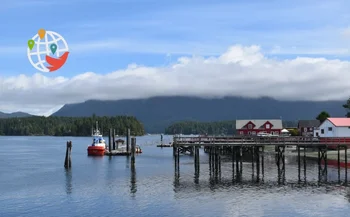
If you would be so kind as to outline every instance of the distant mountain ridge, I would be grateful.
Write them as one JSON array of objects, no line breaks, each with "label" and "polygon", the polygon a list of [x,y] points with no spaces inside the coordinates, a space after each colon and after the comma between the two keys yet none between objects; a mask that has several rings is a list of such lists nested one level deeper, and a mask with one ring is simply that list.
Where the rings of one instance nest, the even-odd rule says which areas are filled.
[{"label": "distant mountain ridge", "polygon": [[8,113],[0,112],[0,118],[7,118],[22,117],[28,117],[33,116],[33,115],[23,112],[18,112]]},{"label": "distant mountain ridge", "polygon": [[327,111],[332,116],[344,117],[346,113],[342,105],[347,101],[326,101],[322,102],[304,101],[281,101],[266,97],[258,98],[227,97],[218,99],[208,99],[196,97],[191,97],[178,96],[174,97],[154,97],[146,99],[137,99],[109,101],[91,100],[82,103],[72,104],[67,104],[51,116],[66,116],[75,117],[90,116],[94,114],[101,116],[127,115],[134,116],[143,123],[147,133],[157,133],[164,132],[165,128],[171,124],[180,121],[217,121],[241,119],[263,119],[282,118],[282,120],[294,121],[302,119],[315,119],[318,114],[322,111]]}]

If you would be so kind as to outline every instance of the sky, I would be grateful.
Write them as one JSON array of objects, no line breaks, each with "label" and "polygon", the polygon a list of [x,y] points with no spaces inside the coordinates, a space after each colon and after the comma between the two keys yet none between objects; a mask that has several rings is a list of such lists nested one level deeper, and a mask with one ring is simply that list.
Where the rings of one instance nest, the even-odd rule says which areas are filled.
[{"label": "sky", "polygon": [[[7,112],[22,111],[37,115],[49,115],[68,103],[77,103],[92,99],[111,100],[181,95],[208,97],[236,96],[251,97],[267,96],[282,100],[346,100],[350,95],[350,0],[297,0],[291,1],[269,0],[262,1],[258,0],[115,0],[2,0],[0,10],[0,88],[0,111]],[[41,28],[59,33],[67,41],[70,53],[66,64],[56,72],[44,73],[37,70],[29,63],[27,55],[27,41],[35,35]]]}]

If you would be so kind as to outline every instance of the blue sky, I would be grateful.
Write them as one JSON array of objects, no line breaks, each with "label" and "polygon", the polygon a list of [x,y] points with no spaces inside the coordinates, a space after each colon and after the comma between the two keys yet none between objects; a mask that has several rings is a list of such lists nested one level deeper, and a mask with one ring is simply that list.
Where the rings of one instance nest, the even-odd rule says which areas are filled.
[{"label": "blue sky", "polygon": [[33,74],[37,72],[29,63],[26,56],[26,42],[41,28],[58,32],[66,39],[70,47],[71,53],[67,64],[59,71],[55,75],[71,76],[88,71],[93,71],[99,73],[105,73],[126,67],[129,63],[134,63],[152,66],[159,66],[184,55],[218,55],[224,52],[228,46],[239,44],[248,46],[253,44],[261,46],[262,53],[280,58],[292,58],[299,55],[308,56],[314,56],[318,55],[348,59],[349,55],[350,41],[341,34],[350,26],[350,2],[343,0],[322,1],[310,0],[283,1],[271,0],[264,1],[252,0],[218,0],[214,1],[202,0],[179,0],[175,1],[163,0],[46,0],[5,0],[1,8],[0,19],[7,22],[1,24],[0,47],[0,70],[2,74],[7,76],[21,73],[28,74]]},{"label": "blue sky", "polygon": [[[115,72],[116,83],[122,82],[118,76],[128,75],[125,85],[134,82],[131,78],[147,72],[155,75],[146,82],[154,82],[166,75],[162,81],[175,88],[182,86],[171,82],[191,71],[194,76],[198,70],[211,69],[214,74],[221,67],[232,67],[229,71],[237,72],[238,63],[245,62],[260,63],[249,68],[238,70],[251,72],[255,70],[264,71],[267,63],[274,61],[276,68],[280,67],[281,73],[299,74],[305,69],[308,73],[311,69],[319,74],[332,63],[335,68],[330,70],[336,74],[348,70],[350,51],[350,1],[342,0],[299,0],[287,1],[267,0],[263,1],[257,0],[179,0],[175,1],[161,0],[13,0],[2,0],[0,11],[1,28],[0,41],[0,77],[3,83],[0,101],[6,102],[5,96],[10,93],[20,96],[29,83],[57,85],[58,80],[63,79],[61,86],[70,85],[83,77],[89,77],[83,73],[93,72],[96,78]],[[41,28],[59,33],[67,40],[70,50],[70,55],[65,65],[59,70],[53,73],[41,73],[31,66],[26,56],[27,42]],[[46,104],[45,109],[82,100],[64,99],[65,94],[57,92],[50,94],[54,97],[63,97],[59,103]],[[300,62],[298,57],[325,58],[328,62],[320,63],[314,59],[304,59]],[[18,110],[18,103],[14,103],[11,107],[0,107],[3,111]],[[217,58],[217,62],[211,66],[201,66],[213,58]],[[10,82],[16,82],[17,92],[11,92]],[[173,66],[187,64],[189,61],[193,65],[175,69]],[[76,97],[82,99],[78,90],[75,90]],[[205,78],[211,78],[211,74],[201,74]],[[251,46],[259,46],[258,50],[248,48]],[[332,93],[329,99],[333,99],[336,94]],[[104,97],[110,99],[120,99],[117,97]],[[304,64],[297,68],[294,64]],[[195,95],[203,90],[195,90]],[[206,93],[216,91],[207,89]],[[232,46],[238,48],[229,51]],[[229,94],[235,90],[226,90]],[[98,97],[107,96],[101,93]],[[268,61],[262,64],[260,60]],[[136,78],[136,85],[140,82]],[[101,89],[100,83],[96,87]],[[42,110],[36,112],[42,114]]]}]

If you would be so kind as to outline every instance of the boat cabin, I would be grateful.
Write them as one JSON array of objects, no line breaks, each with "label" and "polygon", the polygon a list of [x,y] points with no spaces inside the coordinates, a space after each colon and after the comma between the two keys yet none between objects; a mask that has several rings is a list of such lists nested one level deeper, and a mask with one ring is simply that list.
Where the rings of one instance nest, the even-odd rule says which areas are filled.
[{"label": "boat cabin", "polygon": [[97,136],[93,136],[93,139],[92,146],[101,144],[105,142],[105,141],[102,136],[103,135],[97,135],[99,136],[95,135]]},{"label": "boat cabin", "polygon": [[124,144],[125,141],[121,139],[118,139],[114,142],[116,142],[116,146],[119,147]]}]

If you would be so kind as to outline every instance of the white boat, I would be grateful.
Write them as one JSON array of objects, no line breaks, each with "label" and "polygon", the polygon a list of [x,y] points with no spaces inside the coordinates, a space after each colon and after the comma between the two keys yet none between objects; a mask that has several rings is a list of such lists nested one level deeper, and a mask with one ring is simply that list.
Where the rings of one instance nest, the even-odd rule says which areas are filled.
[{"label": "white boat", "polygon": [[91,145],[87,148],[88,155],[97,156],[103,156],[105,152],[106,146],[105,139],[104,141],[103,137],[98,128],[98,123],[96,120],[96,129],[92,129],[92,136],[93,140]]}]

